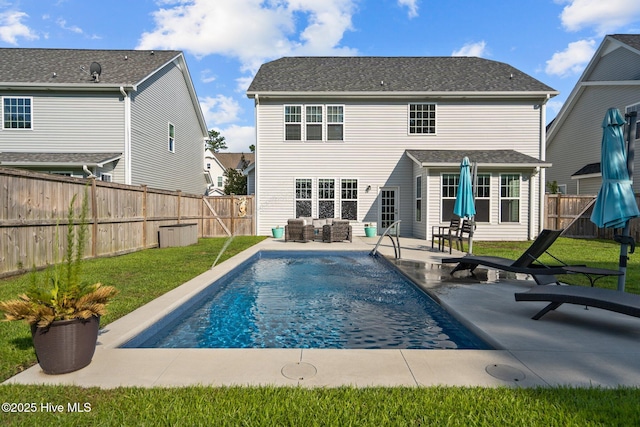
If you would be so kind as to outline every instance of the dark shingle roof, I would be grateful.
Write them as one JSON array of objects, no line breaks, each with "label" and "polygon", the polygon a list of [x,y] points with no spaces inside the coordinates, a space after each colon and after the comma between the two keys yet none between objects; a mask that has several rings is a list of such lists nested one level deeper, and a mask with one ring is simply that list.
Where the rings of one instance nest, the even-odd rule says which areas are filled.
[{"label": "dark shingle roof", "polygon": [[536,92],[555,93],[555,90],[530,76],[507,64],[475,57],[285,57],[262,65],[249,88],[247,93],[282,92],[524,92],[531,91]]},{"label": "dark shingle roof", "polygon": [[132,85],[137,84],[151,73],[181,54],[180,51],[104,50],[61,49],[0,48],[0,83],[23,83],[51,85],[56,84],[65,84],[69,85],[94,83],[89,73],[91,62],[98,62],[101,66],[102,72],[99,78],[100,83],[95,84]]},{"label": "dark shingle roof", "polygon": [[601,166],[600,162],[595,163],[587,164],[579,170],[570,176],[578,176],[596,174],[600,174],[601,172]]},{"label": "dark shingle roof", "polygon": [[640,34],[614,34],[609,36],[611,37],[623,43],[624,43],[633,48],[640,51]]},{"label": "dark shingle roof", "polygon": [[61,165],[92,165],[101,164],[121,157],[123,153],[37,153],[15,152],[0,152],[0,165],[15,165],[36,164],[40,163],[50,165],[56,164]]},{"label": "dark shingle roof", "polygon": [[448,166],[459,165],[464,157],[468,157],[470,161],[475,162],[479,165],[489,166],[494,165],[550,166],[551,164],[546,162],[524,154],[514,150],[407,150],[407,154],[412,157],[421,164]]}]

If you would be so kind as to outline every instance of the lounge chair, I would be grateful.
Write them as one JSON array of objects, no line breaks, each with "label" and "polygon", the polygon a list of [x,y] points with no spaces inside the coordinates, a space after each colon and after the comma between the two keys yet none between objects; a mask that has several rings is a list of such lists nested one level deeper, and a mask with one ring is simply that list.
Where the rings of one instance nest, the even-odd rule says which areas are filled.
[{"label": "lounge chair", "polygon": [[554,286],[551,285],[547,286],[536,286],[525,292],[515,293],[515,301],[540,301],[551,302],[531,318],[537,320],[548,312],[557,308],[564,303],[574,304],[595,307],[636,317],[640,317],[640,295],[632,294],[608,289],[570,285]]},{"label": "lounge chair", "polygon": [[547,250],[555,241],[559,237],[563,230],[550,230],[544,229],[526,251],[517,260],[493,256],[483,256],[467,255],[463,257],[455,258],[444,258],[441,263],[458,263],[451,273],[461,270],[468,270],[473,274],[474,269],[480,265],[506,271],[531,275],[538,285],[545,285],[551,283],[559,283],[555,275],[568,273],[562,268],[567,265],[559,261],[564,265],[558,266],[548,266],[540,262],[538,258],[547,251]]}]

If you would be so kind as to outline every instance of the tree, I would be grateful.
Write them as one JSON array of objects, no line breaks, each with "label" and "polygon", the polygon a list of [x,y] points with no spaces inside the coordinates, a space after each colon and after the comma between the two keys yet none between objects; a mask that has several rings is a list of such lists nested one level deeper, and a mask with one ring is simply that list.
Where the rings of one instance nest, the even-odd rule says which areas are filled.
[{"label": "tree", "polygon": [[224,188],[224,193],[227,195],[233,194],[240,195],[247,195],[247,177],[237,170],[232,168],[228,168],[224,173],[224,175],[227,179]]},{"label": "tree", "polygon": [[253,144],[252,143],[249,147],[251,152],[254,153],[255,153],[255,145]]},{"label": "tree", "polygon": [[225,141],[225,137],[220,135],[220,132],[213,129],[208,131],[208,138],[205,143],[205,149],[209,149],[215,153],[219,152],[220,150],[227,149],[227,146]]}]

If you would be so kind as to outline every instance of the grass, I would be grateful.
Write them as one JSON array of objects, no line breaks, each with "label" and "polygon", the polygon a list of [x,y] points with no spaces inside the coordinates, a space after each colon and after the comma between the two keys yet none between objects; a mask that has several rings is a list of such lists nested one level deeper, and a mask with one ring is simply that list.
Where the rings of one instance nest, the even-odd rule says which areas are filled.
[{"label": "grass", "polygon": [[[31,426],[36,425],[59,426],[164,425],[341,425],[396,425],[400,426],[425,425],[599,426],[610,425],[640,425],[640,389],[622,387],[614,389],[560,387],[525,389],[467,387],[389,388],[384,387],[313,389],[286,387],[240,387],[128,388],[106,389],[65,386],[39,386],[1,385],[0,402],[26,404],[37,411],[26,413],[0,412],[0,425]],[[118,287],[120,293],[109,307],[110,313],[102,319],[105,325],[208,269],[224,243],[224,239],[203,239],[196,245],[183,248],[154,249],[113,258],[91,260],[86,263],[85,271],[87,279]],[[5,379],[35,362],[29,331],[25,323],[0,323],[0,378]],[[567,263],[589,264],[612,269],[617,269],[619,246],[613,242],[559,238],[550,251]],[[515,258],[529,246],[529,242],[474,242],[474,253]],[[29,275],[0,280],[0,299],[13,298],[29,284]],[[640,294],[640,263],[636,254],[631,254],[628,269],[627,290]],[[234,238],[222,259],[225,259],[262,239],[254,237]],[[597,283],[616,289],[616,280],[606,278]],[[63,413],[47,411],[47,404],[62,405]],[[561,278],[582,285],[578,274]],[[85,412],[70,412],[75,408]]]},{"label": "grass", "polygon": [[[90,283],[101,282],[105,285],[111,285],[117,288],[119,293],[107,307],[108,312],[101,320],[101,327],[119,318],[185,282],[210,269],[227,239],[221,238],[200,239],[197,245],[158,249],[150,249],[116,257],[87,260],[83,264],[83,277]],[[23,322],[0,322],[0,380],[5,379],[36,363],[29,326]],[[0,280],[0,300],[13,299],[29,288],[31,281],[31,274],[27,274]],[[265,238],[262,237],[243,236],[234,238],[223,253],[218,262],[222,262]]]}]

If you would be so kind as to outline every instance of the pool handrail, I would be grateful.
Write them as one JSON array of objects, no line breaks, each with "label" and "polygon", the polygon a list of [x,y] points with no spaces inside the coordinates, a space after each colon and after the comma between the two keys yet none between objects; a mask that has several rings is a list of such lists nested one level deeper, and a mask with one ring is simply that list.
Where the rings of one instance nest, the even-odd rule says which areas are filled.
[{"label": "pool handrail", "polygon": [[[400,260],[401,256],[399,237],[399,227],[395,227],[395,234],[396,240],[394,242],[392,234],[388,234],[391,229],[394,225],[399,224],[403,220],[397,220],[387,227],[387,229],[383,232],[374,248],[370,253],[371,256],[375,256],[377,252],[379,246],[381,242],[385,235],[391,239],[394,249],[395,258]],[[397,240],[397,248],[396,246],[396,242]]]}]

